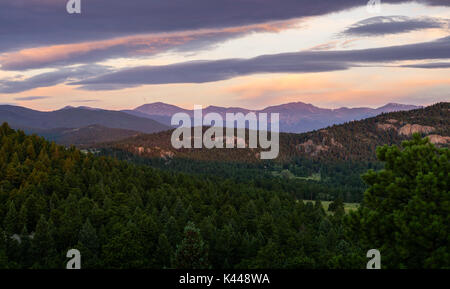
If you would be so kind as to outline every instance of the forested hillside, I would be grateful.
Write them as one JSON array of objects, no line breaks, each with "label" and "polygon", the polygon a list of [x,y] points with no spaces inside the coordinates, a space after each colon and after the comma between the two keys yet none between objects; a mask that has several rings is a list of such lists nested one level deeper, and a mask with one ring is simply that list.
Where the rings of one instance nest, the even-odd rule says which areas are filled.
[{"label": "forested hillside", "polygon": [[[448,146],[450,142],[450,102],[436,104],[422,109],[387,113],[366,119],[333,126],[319,130],[300,134],[280,133],[280,152],[276,161],[282,163],[289,163],[299,158],[306,158],[329,162],[334,161],[376,161],[375,147],[387,144],[400,144],[411,137],[413,133],[419,133],[424,136],[428,136],[432,142],[440,146]],[[261,162],[259,155],[261,149],[237,149],[233,150],[215,149],[174,149],[170,142],[172,131],[165,131],[153,134],[145,134],[115,142],[96,145],[96,147],[121,149],[145,157],[170,158],[174,157],[208,161],[213,161],[217,160],[235,162],[245,162],[250,163]]]},{"label": "forested hillside", "polygon": [[386,144],[400,145],[402,141],[410,139],[413,133],[418,133],[429,138],[431,142],[440,147],[446,147],[450,142],[450,130],[449,103],[441,103],[421,109],[383,114],[376,117],[334,126],[322,130],[301,134],[280,133],[280,154],[276,160],[259,160],[260,149],[174,149],[170,141],[172,130],[149,135],[145,134],[115,142],[96,145],[101,155],[111,155],[117,158],[148,165],[162,169],[201,175],[225,176],[239,182],[252,182],[256,185],[266,188],[271,188],[275,185],[283,190],[291,193],[300,199],[313,200],[334,200],[341,197],[345,202],[360,202],[367,187],[359,176],[369,169],[380,169],[384,166],[376,160],[376,148]]},{"label": "forested hillside", "polygon": [[97,143],[101,143],[110,141],[114,141],[139,135],[140,133],[136,131],[106,127],[98,125],[91,125],[86,127],[76,128],[60,128],[44,130],[30,129],[23,129],[28,134],[36,134],[56,143],[61,145],[68,146],[74,145],[78,148],[84,148],[91,147]]},{"label": "forested hillside", "polygon": [[56,145],[36,136],[28,136],[3,124],[0,128],[0,268],[64,268],[66,252],[74,247],[82,252],[82,268],[365,268],[367,249],[378,248],[382,251],[383,268],[448,268],[449,194],[448,185],[449,149],[437,149],[427,140],[416,134],[414,140],[404,143],[402,148],[384,146],[377,151],[380,160],[386,162],[385,169],[378,172],[371,171],[363,177],[370,186],[360,209],[355,213],[345,214],[342,200],[338,199],[329,206],[330,214],[324,211],[320,201],[305,203],[276,185],[269,189],[250,182],[236,182],[232,179],[199,177],[155,169],[151,167],[83,153],[73,147],[67,148]]},{"label": "forested hillside", "polygon": [[361,202],[364,191],[367,187],[359,176],[369,169],[379,170],[384,166],[378,162],[357,162],[353,161],[327,162],[314,160],[306,158],[298,158],[293,162],[281,164],[273,161],[255,162],[248,163],[217,160],[206,161],[183,158],[147,158],[122,150],[108,148],[91,151],[97,155],[104,156],[111,156],[115,158],[137,164],[146,165],[166,171],[180,172],[205,178],[230,179],[239,183],[250,183],[254,186],[270,190],[275,188],[289,193],[302,200],[317,200],[328,201],[340,198],[346,202]]},{"label": "forested hillside", "polygon": [[288,153],[288,155],[296,154],[321,160],[355,160],[359,161],[376,159],[376,147],[386,144],[395,144],[400,145],[402,141],[406,140],[411,138],[413,133],[418,133],[423,136],[428,136],[431,142],[439,146],[447,147],[450,143],[450,103],[446,102],[437,104],[421,109],[395,112],[382,114],[378,116],[341,125],[337,125],[321,130],[298,135],[298,137],[289,135],[288,146],[291,150],[295,147],[295,152]]},{"label": "forested hillside", "polygon": [[[228,179],[218,180],[162,171],[108,158],[84,154],[73,147],[68,149],[48,142],[36,136],[27,136],[21,131],[16,132],[4,124],[0,129],[0,218],[1,222],[0,245],[0,268],[63,268],[67,249],[76,248],[82,252],[83,268],[290,268],[363,267],[364,253],[345,239],[342,210],[338,210],[334,215],[327,215],[319,202],[305,204],[290,194],[276,187],[270,190],[255,186],[250,183],[237,183]],[[194,235],[198,250],[192,253],[189,246],[182,245],[186,234]],[[203,261],[187,262],[182,257],[190,254],[201,255]]]}]

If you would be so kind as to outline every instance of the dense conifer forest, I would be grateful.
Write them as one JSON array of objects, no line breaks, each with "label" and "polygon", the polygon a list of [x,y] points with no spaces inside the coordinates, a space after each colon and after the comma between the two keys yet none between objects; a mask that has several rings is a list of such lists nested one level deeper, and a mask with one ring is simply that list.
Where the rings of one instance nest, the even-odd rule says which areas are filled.
[{"label": "dense conifer forest", "polygon": [[107,148],[91,151],[100,156],[111,156],[115,158],[128,161],[132,163],[151,166],[166,171],[180,172],[212,179],[232,179],[237,182],[270,190],[275,189],[287,192],[302,200],[314,200],[318,199],[330,201],[340,198],[347,202],[360,202],[367,186],[362,180],[360,175],[370,169],[378,170],[384,166],[381,162],[366,162],[340,161],[324,162],[300,157],[289,163],[282,164],[272,161],[266,161],[258,163],[253,163],[222,161],[206,161],[174,157],[170,159],[158,158],[147,158],[122,150]]},{"label": "dense conifer forest", "polygon": [[449,174],[448,149],[438,148],[416,135],[413,140],[404,143],[402,148],[385,146],[378,149],[379,160],[386,163],[384,169],[367,173],[364,178],[368,186],[361,208],[357,212],[346,214],[340,196],[325,211],[320,201],[304,202],[295,191],[288,190],[279,182],[272,185],[258,184],[257,180],[245,181],[231,176],[213,177],[184,173],[82,152],[74,147],[66,148],[49,142],[42,138],[13,130],[4,123],[0,128],[0,268],[64,268],[68,249],[76,248],[82,253],[82,268],[365,268],[367,249],[379,248],[383,255],[383,267],[388,268],[449,267]]}]

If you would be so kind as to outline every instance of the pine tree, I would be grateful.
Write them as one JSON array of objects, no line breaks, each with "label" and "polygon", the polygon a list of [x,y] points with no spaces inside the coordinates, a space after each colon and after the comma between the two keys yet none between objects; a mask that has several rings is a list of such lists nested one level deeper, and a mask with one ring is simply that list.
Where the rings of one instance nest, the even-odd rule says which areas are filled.
[{"label": "pine tree", "polygon": [[142,268],[147,262],[143,259],[147,257],[142,255],[143,248],[139,241],[135,238],[137,233],[135,225],[130,222],[125,226],[120,223],[116,223],[113,229],[113,233],[109,236],[109,240],[103,247],[102,254],[105,268],[118,269],[131,269]]},{"label": "pine tree", "polygon": [[165,234],[161,234],[158,239],[158,246],[156,252],[156,264],[157,264],[159,268],[170,268],[173,254],[173,250]]},{"label": "pine tree", "polygon": [[43,215],[42,215],[37,223],[35,233],[33,237],[32,246],[33,258],[35,263],[33,267],[44,268],[51,268],[55,265],[54,260],[56,252],[55,249],[55,245],[52,234],[53,229],[51,224],[49,224]]},{"label": "pine tree", "polygon": [[164,232],[166,236],[167,236],[169,241],[172,246],[176,246],[178,243],[181,237],[178,236],[182,235],[179,233],[177,224],[176,219],[172,216],[171,215],[168,221],[165,226]]},{"label": "pine tree", "polygon": [[328,208],[328,211],[330,211],[334,213],[339,219],[345,214],[345,210],[344,205],[342,198],[339,197],[331,203],[330,204]]},{"label": "pine tree", "polygon": [[26,226],[23,226],[23,228],[20,235],[21,241],[20,246],[19,244],[20,250],[20,263],[23,268],[29,268],[31,267],[33,262],[32,261],[31,240],[30,235],[28,231]]},{"label": "pine tree", "polygon": [[449,218],[450,212],[449,176],[450,166],[450,151],[446,148],[437,149],[427,138],[423,139],[416,133],[412,140],[403,142],[401,148],[394,146],[384,146],[377,149],[377,157],[385,163],[385,169],[377,172],[371,170],[363,177],[369,186],[365,194],[363,206],[349,218],[348,223],[354,234],[355,239],[359,239],[365,248],[370,249],[375,248],[380,250],[382,257],[382,268],[448,268],[450,264],[450,249],[448,239],[450,228]]},{"label": "pine tree", "polygon": [[9,237],[18,232],[17,223],[18,225],[18,214],[13,201],[10,201],[8,207],[9,208],[5,218],[3,222],[3,226],[5,230],[5,232]]},{"label": "pine tree", "polygon": [[208,268],[208,252],[207,247],[203,240],[201,235],[199,229],[197,229],[194,223],[190,222],[185,226],[184,233],[185,236],[180,245],[178,245],[176,250],[174,264],[175,268],[180,269],[204,269]]},{"label": "pine tree", "polygon": [[[8,269],[8,259],[6,253],[6,235],[2,229],[0,227],[0,269]],[[2,132],[2,127],[0,127],[0,137]]]},{"label": "pine tree", "polygon": [[21,207],[18,215],[17,224],[18,227],[24,229],[25,226],[25,229],[28,229],[28,212],[26,207],[24,203]]},{"label": "pine tree", "polygon": [[99,242],[95,228],[92,225],[89,219],[86,220],[80,231],[79,237],[79,241],[77,247],[82,255],[83,261],[82,266],[87,269],[94,268],[98,267],[98,263],[99,261],[98,257],[99,251]]}]

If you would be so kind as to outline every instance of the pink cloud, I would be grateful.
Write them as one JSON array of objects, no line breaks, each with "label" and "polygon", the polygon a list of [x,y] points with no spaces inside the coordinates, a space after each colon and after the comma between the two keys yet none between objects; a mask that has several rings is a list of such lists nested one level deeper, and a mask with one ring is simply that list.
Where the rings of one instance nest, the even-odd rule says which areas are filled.
[{"label": "pink cloud", "polygon": [[25,49],[15,52],[0,54],[0,63],[3,70],[17,70],[33,68],[37,68],[65,64],[72,64],[99,61],[116,57],[135,57],[139,56],[152,55],[174,49],[190,49],[187,45],[195,46],[195,48],[208,46],[213,43],[219,42],[225,39],[235,37],[252,32],[267,32],[276,33],[284,29],[291,27],[296,21],[282,21],[244,26],[219,29],[204,29],[170,33],[162,33],[138,35],[121,37],[105,40],[68,44],[47,46],[43,47]]}]

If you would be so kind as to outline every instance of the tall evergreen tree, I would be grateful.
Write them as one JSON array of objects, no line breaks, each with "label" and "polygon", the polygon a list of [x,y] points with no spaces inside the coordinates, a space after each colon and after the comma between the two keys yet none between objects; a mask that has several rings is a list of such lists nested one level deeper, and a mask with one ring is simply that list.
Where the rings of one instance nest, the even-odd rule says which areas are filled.
[{"label": "tall evergreen tree", "polygon": [[156,264],[161,268],[170,268],[171,266],[172,259],[173,255],[173,249],[168,240],[168,239],[165,234],[161,234],[158,239],[158,244],[155,256],[156,260]]},{"label": "tall evergreen tree", "polygon": [[403,142],[401,148],[395,146],[384,146],[377,149],[377,157],[385,163],[385,169],[377,172],[370,171],[362,177],[368,183],[369,187],[365,194],[363,206],[356,213],[352,214],[349,223],[357,239],[361,240],[366,249],[379,249],[382,257],[382,268],[439,268],[450,267],[450,249],[449,245],[450,219],[450,196],[449,189],[450,153],[447,148],[437,149],[427,138],[423,139],[416,133],[412,140]]},{"label": "tall evergreen tree", "polygon": [[208,262],[208,250],[206,245],[203,240],[199,230],[194,223],[190,222],[185,226],[184,232],[184,238],[181,243],[177,248],[175,255],[175,259],[174,264],[175,268],[180,269],[205,269],[209,267]]},{"label": "tall evergreen tree", "polygon": [[[0,226],[0,269],[8,269],[8,259],[6,253],[6,235]],[[1,136],[2,127],[0,127],[0,134]]]},{"label": "tall evergreen tree", "polygon": [[95,228],[92,225],[89,219],[86,219],[84,224],[80,231],[79,237],[79,241],[77,247],[80,252],[82,256],[82,268],[88,268],[86,269],[94,268],[98,268],[100,264],[99,265],[99,260],[98,256],[99,252],[99,242]]},{"label": "tall evergreen tree", "polygon": [[52,232],[54,231],[53,225],[47,221],[42,214],[36,226],[35,234],[33,235],[32,246],[32,252],[34,263],[33,267],[38,268],[57,268],[56,259],[55,261],[56,254],[56,250]]},{"label": "tall evergreen tree", "polygon": [[16,233],[19,233],[17,225],[18,225],[18,214],[15,205],[13,201],[10,201],[8,207],[8,211],[3,222],[3,226],[5,229],[5,233],[9,236],[11,236]]}]

